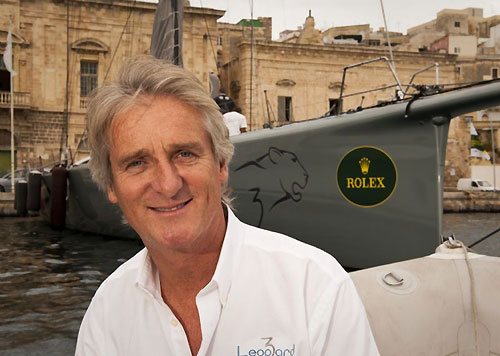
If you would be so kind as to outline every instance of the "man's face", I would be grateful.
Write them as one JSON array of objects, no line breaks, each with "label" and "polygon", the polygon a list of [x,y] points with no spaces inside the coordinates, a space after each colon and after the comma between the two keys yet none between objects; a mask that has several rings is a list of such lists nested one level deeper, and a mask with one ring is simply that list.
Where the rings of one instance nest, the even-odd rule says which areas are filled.
[{"label": "man's face", "polygon": [[112,177],[112,185],[108,187],[108,196],[110,201],[118,204],[129,223],[138,232],[147,247],[190,252],[201,251],[209,248],[212,241],[224,235],[225,229],[225,222],[221,205],[221,185],[227,181],[228,175],[227,164],[220,164],[215,160],[208,134],[203,123],[202,114],[194,108],[171,96],[155,97],[145,104],[135,105],[115,117],[109,131],[111,145],[110,154]]}]

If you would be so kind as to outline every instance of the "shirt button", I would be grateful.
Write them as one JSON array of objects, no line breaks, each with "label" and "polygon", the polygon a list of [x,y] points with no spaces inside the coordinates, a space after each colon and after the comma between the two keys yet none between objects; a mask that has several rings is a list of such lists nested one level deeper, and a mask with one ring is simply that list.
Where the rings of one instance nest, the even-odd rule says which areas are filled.
[{"label": "shirt button", "polygon": [[174,318],[172,318],[170,322],[172,326],[176,327],[177,325],[178,327],[178,320]]}]

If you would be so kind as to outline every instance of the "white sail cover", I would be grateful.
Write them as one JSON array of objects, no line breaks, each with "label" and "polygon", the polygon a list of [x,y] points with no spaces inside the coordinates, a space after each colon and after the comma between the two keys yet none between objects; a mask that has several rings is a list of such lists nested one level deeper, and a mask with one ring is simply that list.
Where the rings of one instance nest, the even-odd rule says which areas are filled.
[{"label": "white sail cover", "polygon": [[183,65],[182,58],[182,28],[184,8],[184,0],[159,0],[154,20],[152,38],[150,48],[150,54],[157,58],[166,59],[175,64],[181,66]]}]

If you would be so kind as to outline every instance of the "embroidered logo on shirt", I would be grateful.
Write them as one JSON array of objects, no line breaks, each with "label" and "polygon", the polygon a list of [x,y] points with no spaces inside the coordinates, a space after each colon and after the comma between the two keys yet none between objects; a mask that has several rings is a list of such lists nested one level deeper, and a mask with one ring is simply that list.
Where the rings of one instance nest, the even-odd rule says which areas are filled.
[{"label": "embroidered logo on shirt", "polygon": [[275,346],[273,341],[273,337],[265,337],[260,339],[263,340],[262,344],[255,347],[241,347],[239,344],[237,347],[237,351],[236,356],[294,356],[295,352],[295,343],[288,347],[281,347]]}]

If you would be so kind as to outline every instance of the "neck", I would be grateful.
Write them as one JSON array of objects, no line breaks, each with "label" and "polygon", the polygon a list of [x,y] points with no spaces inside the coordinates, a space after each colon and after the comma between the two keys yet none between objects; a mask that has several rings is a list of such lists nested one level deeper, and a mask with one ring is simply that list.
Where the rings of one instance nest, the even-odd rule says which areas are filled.
[{"label": "neck", "polygon": [[164,301],[169,307],[180,322],[185,330],[192,355],[196,355],[201,345],[202,339],[201,323],[196,302],[196,297],[201,289],[207,285],[215,272],[225,234],[227,215],[225,219],[221,208],[221,216],[219,220],[219,225],[213,236],[207,236],[207,242],[204,248],[198,248],[187,251],[179,251],[151,249],[149,253],[159,272],[161,293]]},{"label": "neck", "polygon": [[150,248],[149,252],[154,263],[159,272],[162,292],[167,295],[170,295],[176,291],[180,294],[185,293],[193,293],[197,294],[211,279],[215,271],[225,235],[227,218],[221,209],[220,214],[217,218],[218,222],[212,235],[208,235],[203,240],[203,244],[180,250]]}]

